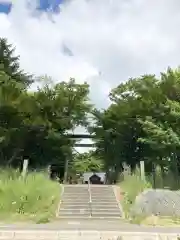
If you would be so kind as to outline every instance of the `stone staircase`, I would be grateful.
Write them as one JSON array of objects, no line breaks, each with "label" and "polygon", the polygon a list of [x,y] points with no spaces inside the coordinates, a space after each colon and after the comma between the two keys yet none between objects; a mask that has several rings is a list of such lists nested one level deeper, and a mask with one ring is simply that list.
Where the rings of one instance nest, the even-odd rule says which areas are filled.
[{"label": "stone staircase", "polygon": [[122,214],[120,210],[118,202],[117,202],[115,194],[112,185],[92,185],[90,186],[91,192],[91,213],[92,217],[97,218],[113,218],[113,219],[122,217]]},{"label": "stone staircase", "polygon": [[121,212],[114,193],[113,186],[109,185],[93,185],[87,186],[89,185],[78,184],[80,185],[64,185],[64,190],[62,195],[60,207],[59,212],[59,218],[74,218],[78,219],[83,218],[97,218],[95,219],[104,218],[108,218],[112,219],[121,218]]},{"label": "stone staircase", "polygon": [[64,189],[62,195],[60,207],[59,212],[59,217],[62,218],[87,218],[91,215],[90,211],[89,200],[89,196],[88,185],[64,185]]}]

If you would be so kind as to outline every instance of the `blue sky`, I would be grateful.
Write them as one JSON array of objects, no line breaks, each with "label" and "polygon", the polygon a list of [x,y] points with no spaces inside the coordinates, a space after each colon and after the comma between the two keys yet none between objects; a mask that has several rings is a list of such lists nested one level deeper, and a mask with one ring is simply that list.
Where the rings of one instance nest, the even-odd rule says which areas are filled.
[{"label": "blue sky", "polygon": [[[62,3],[63,0],[39,0],[39,9],[42,10],[46,11],[47,10],[51,8],[54,12],[58,11],[59,7],[59,4]],[[10,12],[11,8],[11,4],[9,3],[10,4],[6,3],[0,3],[0,13],[6,13],[8,14]]]},{"label": "blue sky", "polygon": [[0,14],[1,12],[4,13],[9,13],[11,8],[11,4],[6,4],[0,3]]}]

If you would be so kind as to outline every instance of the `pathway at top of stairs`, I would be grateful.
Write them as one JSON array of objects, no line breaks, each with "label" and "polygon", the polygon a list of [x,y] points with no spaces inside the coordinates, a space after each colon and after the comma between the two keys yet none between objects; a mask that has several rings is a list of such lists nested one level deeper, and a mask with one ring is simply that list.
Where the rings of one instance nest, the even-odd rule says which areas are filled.
[{"label": "pathway at top of stairs", "polygon": [[79,185],[63,185],[64,189],[62,194],[60,206],[59,211],[59,218],[74,219],[89,218],[103,219],[101,218],[108,219],[119,219],[122,217],[122,213],[121,208],[115,196],[114,189],[112,185],[90,185],[90,188],[88,188],[88,185],[82,184],[83,185],[77,184]]}]

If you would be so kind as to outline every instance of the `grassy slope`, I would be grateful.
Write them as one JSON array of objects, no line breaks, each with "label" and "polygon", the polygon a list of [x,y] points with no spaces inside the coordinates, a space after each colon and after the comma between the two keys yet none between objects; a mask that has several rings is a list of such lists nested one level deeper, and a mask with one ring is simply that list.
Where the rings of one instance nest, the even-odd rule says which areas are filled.
[{"label": "grassy slope", "polygon": [[20,176],[19,172],[8,169],[9,170],[0,170],[0,218],[4,221],[32,221],[38,223],[43,222],[47,222],[54,218],[60,197],[60,185],[57,183],[49,180],[47,175],[43,173],[29,173],[26,179],[24,180]]}]

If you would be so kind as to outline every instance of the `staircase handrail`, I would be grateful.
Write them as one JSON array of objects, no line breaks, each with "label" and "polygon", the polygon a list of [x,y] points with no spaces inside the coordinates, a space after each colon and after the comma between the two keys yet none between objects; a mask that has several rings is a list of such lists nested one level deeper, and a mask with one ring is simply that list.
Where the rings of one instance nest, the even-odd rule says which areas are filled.
[{"label": "staircase handrail", "polygon": [[88,187],[89,197],[89,201],[90,213],[90,217],[92,217],[92,202],[91,189],[91,184],[89,178],[88,181]]}]

